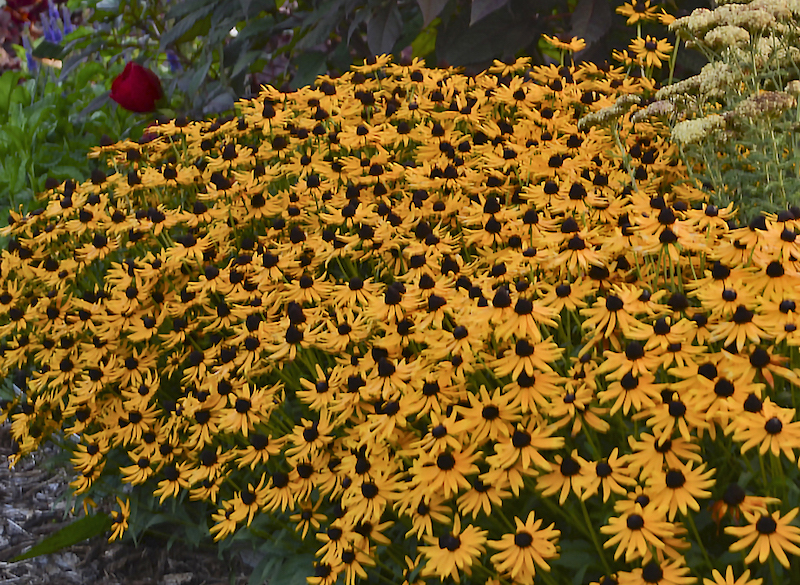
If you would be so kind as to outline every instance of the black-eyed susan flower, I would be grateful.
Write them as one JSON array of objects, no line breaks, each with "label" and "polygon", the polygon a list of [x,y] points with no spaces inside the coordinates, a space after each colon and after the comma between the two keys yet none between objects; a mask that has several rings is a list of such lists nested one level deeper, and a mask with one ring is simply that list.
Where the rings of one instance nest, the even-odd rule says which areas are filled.
[{"label": "black-eyed susan flower", "polygon": [[596,495],[601,495],[604,502],[608,501],[612,494],[627,495],[627,486],[635,485],[636,481],[627,466],[628,456],[619,456],[619,449],[615,447],[607,458],[595,462],[587,461],[581,468],[583,491],[580,499],[585,500]]},{"label": "black-eyed susan flower", "polygon": [[794,420],[796,409],[779,407],[768,398],[762,402],[762,408],[757,412],[743,412],[731,421],[727,429],[728,433],[732,431],[734,440],[741,443],[741,452],[744,453],[757,445],[760,456],[770,452],[777,457],[782,454],[791,461],[795,461],[794,449],[798,447],[798,440],[800,440],[800,422]]},{"label": "black-eyed susan flower", "polygon": [[[618,95],[655,91],[651,80],[626,77],[621,67],[496,65],[472,78],[419,63],[394,65],[384,56],[338,78],[322,77],[311,87],[287,94],[265,86],[258,98],[240,103],[238,118],[153,125],[156,140],[100,148],[93,180],[49,185],[39,213],[12,212],[0,261],[0,374],[14,383],[14,398],[0,401],[0,418],[9,417],[15,463],[56,431],[74,435],[75,490],[82,494],[115,486],[141,496],[188,498],[209,511],[211,534],[218,541],[264,515],[291,526],[307,542],[322,532],[311,584],[373,580],[372,561],[395,567],[397,582],[433,578],[530,581],[541,550],[500,516],[535,491],[580,495],[593,521],[602,520],[602,505],[632,519],[637,505],[647,517],[696,516],[692,502],[702,505],[706,467],[697,467],[727,440],[793,455],[791,418],[779,434],[767,432],[773,401],[797,381],[783,351],[793,346],[793,291],[798,221],[791,210],[742,230],[733,229],[734,210],[713,207],[699,187],[679,183],[686,173],[660,127],[620,118],[616,136],[599,126],[578,131],[578,116],[610,107]],[[678,584],[691,580],[680,559],[689,543],[683,523],[673,521],[636,563],[607,582]],[[770,500],[724,492],[712,506],[713,519],[737,521],[736,513],[765,514]],[[648,3],[630,2],[628,17],[653,13]],[[608,154],[618,138],[630,169]],[[565,568],[542,557],[557,581]],[[486,555],[485,538],[499,545]]]},{"label": "black-eyed susan flower", "polygon": [[412,482],[419,485],[427,493],[443,492],[446,496],[457,493],[462,489],[468,489],[472,486],[466,476],[478,474],[479,469],[474,462],[477,457],[472,448],[454,450],[445,450],[434,456],[422,456],[414,462],[412,469],[413,478]]},{"label": "black-eyed susan flower", "polygon": [[345,569],[344,564],[340,562],[334,565],[329,562],[319,561],[314,563],[314,570],[313,575],[308,577],[308,581],[310,585],[333,585],[337,581],[339,576]]},{"label": "black-eyed susan flower", "polygon": [[619,585],[688,585],[696,582],[697,578],[690,575],[690,568],[686,566],[683,559],[679,559],[668,562],[657,562],[653,560],[646,563],[643,567],[635,569],[629,572],[621,571],[618,574],[618,579]]},{"label": "black-eyed susan flower", "polygon": [[651,0],[631,0],[616,8],[616,13],[621,15],[627,18],[626,24],[629,25],[637,24],[641,22],[654,21],[658,20],[657,6],[651,6]]},{"label": "black-eyed susan flower", "polygon": [[184,461],[177,463],[169,463],[162,467],[159,476],[164,478],[159,481],[157,489],[153,491],[154,496],[159,496],[160,505],[168,497],[177,497],[181,490],[188,490],[190,486],[189,462]]},{"label": "black-eyed susan flower", "polygon": [[712,477],[715,472],[714,468],[706,470],[706,462],[696,467],[690,462],[676,468],[671,468],[647,477],[647,484],[653,491],[651,501],[655,507],[662,507],[671,522],[679,511],[685,516],[690,508],[695,511],[701,509],[697,499],[710,498],[711,492],[707,490],[715,485],[715,481]]},{"label": "black-eyed susan flower", "polygon": [[523,337],[517,340],[512,346],[504,352],[502,357],[496,358],[490,364],[496,376],[501,377],[511,375],[515,380],[523,372],[529,376],[534,376],[538,371],[549,372],[553,371],[552,363],[563,353],[563,348],[558,347],[550,338],[536,343],[532,343]]},{"label": "black-eyed susan flower", "polygon": [[660,396],[662,388],[660,384],[655,383],[655,377],[651,374],[635,375],[629,371],[617,379],[610,380],[606,388],[596,394],[601,404],[614,401],[608,412],[613,416],[620,408],[626,416],[633,408],[633,412],[639,412],[645,409],[653,407]]},{"label": "black-eyed susan flower", "polygon": [[501,437],[508,437],[513,431],[515,423],[520,419],[519,407],[511,404],[512,396],[496,388],[490,396],[485,385],[481,385],[478,393],[468,392],[469,407],[465,406],[456,406],[462,417],[460,423],[466,432],[476,444],[482,444],[486,439],[495,440]]},{"label": "black-eyed susan flower", "polygon": [[525,469],[535,466],[548,471],[553,467],[543,456],[540,451],[545,450],[552,450],[560,448],[564,445],[564,437],[552,436],[555,430],[554,426],[532,420],[525,426],[517,422],[516,428],[512,434],[495,445],[495,454],[486,458],[487,463],[498,469],[509,468],[519,460]]},{"label": "black-eyed susan flower", "polygon": [[498,474],[491,483],[486,483],[479,477],[470,477],[471,489],[460,495],[457,501],[459,512],[463,515],[471,514],[474,519],[481,513],[490,516],[493,506],[501,507],[503,500],[511,495],[507,490],[509,486],[509,482],[506,476]]},{"label": "black-eyed susan flower", "polygon": [[547,43],[556,49],[571,52],[577,52],[586,47],[586,43],[583,39],[575,37],[571,37],[567,40],[561,40],[560,38],[543,34],[542,37]]},{"label": "black-eyed susan flower", "polygon": [[712,578],[703,578],[703,585],[761,585],[763,579],[750,577],[751,573],[748,568],[736,579],[732,566],[728,565],[724,575],[718,570],[714,569],[711,574]]},{"label": "black-eyed susan flower", "polygon": [[120,509],[111,512],[112,526],[112,533],[109,538],[109,543],[120,538],[128,528],[128,523],[130,516],[130,501],[126,499],[125,501],[117,497],[116,501]]},{"label": "black-eyed susan flower", "polygon": [[788,569],[790,565],[786,552],[796,556],[800,556],[800,529],[790,524],[800,510],[794,508],[782,517],[778,510],[771,514],[745,513],[744,515],[749,525],[743,526],[729,526],[725,528],[725,534],[731,534],[739,539],[729,546],[729,551],[740,551],[752,546],[745,559],[746,565],[757,559],[760,563],[764,563],[769,559],[770,555],[774,555],[782,565]]},{"label": "black-eyed susan flower", "polygon": [[281,387],[261,388],[253,389],[248,383],[228,394],[229,408],[225,409],[224,413],[219,422],[219,428],[226,431],[241,433],[244,437],[248,437],[248,433],[260,422],[265,422],[269,415],[271,409],[274,405],[274,397]]},{"label": "black-eyed susan flower", "polygon": [[609,428],[609,424],[603,417],[609,410],[598,406],[594,403],[594,393],[589,383],[568,381],[564,393],[553,397],[551,404],[543,410],[552,419],[557,427],[567,426],[571,421],[570,434],[573,438],[578,435],[583,428],[584,424],[601,433],[605,433]]},{"label": "black-eyed susan flower", "polygon": [[512,580],[528,581],[533,579],[536,573],[536,567],[545,571],[550,571],[549,561],[559,557],[559,551],[556,543],[561,533],[552,522],[548,528],[542,528],[543,518],[536,519],[532,510],[524,522],[519,518],[515,517],[515,532],[511,534],[505,534],[500,540],[487,542],[490,548],[500,551],[491,556],[491,561],[500,574],[509,575]]},{"label": "black-eyed susan flower", "polygon": [[395,505],[401,515],[411,517],[412,526],[406,533],[406,537],[413,535],[421,539],[423,535],[433,536],[434,532],[433,524],[448,525],[450,521],[450,509],[445,503],[446,499],[441,493],[434,493],[420,499],[414,492],[408,491],[400,495]]},{"label": "black-eyed susan flower", "polygon": [[582,328],[593,332],[593,336],[610,337],[614,331],[618,331],[625,337],[632,339],[638,339],[637,333],[642,330],[644,326],[632,312],[635,308],[634,301],[641,296],[641,289],[634,287],[615,285],[606,297],[600,297],[589,307],[580,310],[586,318],[582,323]]},{"label": "black-eyed susan flower", "polygon": [[686,462],[691,461],[699,463],[703,460],[698,452],[702,448],[691,439],[680,437],[659,437],[646,433],[640,433],[638,439],[632,436],[628,436],[628,442],[634,452],[628,456],[629,465],[633,470],[638,470],[640,476],[644,478],[663,469],[664,467],[679,468]]},{"label": "black-eyed susan flower", "polygon": [[780,503],[780,499],[769,497],[749,496],[744,489],[736,483],[730,483],[726,488],[721,498],[713,503],[711,507],[712,517],[718,526],[724,516],[730,514],[733,519],[738,522],[743,512],[749,512],[767,514],[767,505]]},{"label": "black-eyed susan flower", "polygon": [[211,515],[214,524],[208,531],[212,534],[215,541],[221,540],[234,533],[238,527],[238,522],[233,516],[234,511],[233,502],[230,500],[223,502],[223,507]]},{"label": "black-eyed susan flower", "polygon": [[290,520],[295,523],[295,529],[304,539],[310,527],[316,530],[320,528],[320,523],[326,519],[325,514],[317,512],[322,500],[315,502],[309,500],[299,503],[299,512],[290,516]]},{"label": "black-eyed susan flower", "polygon": [[396,477],[391,473],[374,473],[358,482],[354,482],[351,487],[345,490],[342,497],[342,503],[348,511],[344,518],[358,519],[364,521],[379,521],[386,507],[398,498],[397,492],[399,488]]},{"label": "black-eyed susan flower", "polygon": [[610,518],[607,525],[600,527],[600,533],[612,535],[604,544],[604,549],[617,545],[614,558],[619,559],[624,553],[626,562],[643,557],[651,546],[662,550],[665,546],[663,540],[673,534],[672,524],[667,521],[663,513],[651,506],[646,509],[637,504],[632,508],[620,516]]},{"label": "black-eyed susan flower", "polygon": [[344,567],[345,579],[345,585],[355,585],[359,579],[367,579],[367,573],[365,567],[374,566],[377,562],[373,559],[374,551],[371,547],[367,549],[348,548],[342,551],[340,559]]},{"label": "black-eyed susan flower", "polygon": [[460,515],[455,515],[452,529],[448,532],[442,534],[437,538],[430,536],[423,537],[428,544],[418,547],[420,551],[426,558],[425,566],[422,572],[423,577],[434,575],[442,579],[449,577],[459,584],[462,572],[466,577],[472,574],[472,565],[485,552],[486,536],[486,531],[470,524],[462,528]]},{"label": "black-eyed susan flower", "polygon": [[568,457],[556,455],[553,470],[548,473],[541,475],[537,478],[537,488],[542,491],[542,495],[547,496],[559,493],[559,505],[563,505],[571,491],[580,498],[584,489],[585,477],[580,473],[582,468],[589,463],[577,454],[576,448]]}]

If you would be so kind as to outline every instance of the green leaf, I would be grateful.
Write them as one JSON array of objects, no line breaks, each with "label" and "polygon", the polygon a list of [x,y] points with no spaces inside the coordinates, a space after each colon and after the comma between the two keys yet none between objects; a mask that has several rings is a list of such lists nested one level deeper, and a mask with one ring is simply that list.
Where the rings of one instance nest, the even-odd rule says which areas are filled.
[{"label": "green leaf", "polygon": [[105,92],[96,97],[86,105],[86,107],[78,113],[74,119],[76,122],[80,122],[84,120],[93,113],[103,107],[110,100],[109,93]]},{"label": "green leaf", "polygon": [[12,94],[15,92],[22,74],[20,72],[12,71],[5,71],[0,77],[0,119],[5,119],[8,114],[9,107],[11,103]]},{"label": "green leaf", "polygon": [[262,50],[251,50],[249,51],[239,53],[237,60],[231,71],[230,76],[235,77],[244,70],[249,68],[250,66],[263,52]]},{"label": "green leaf", "polygon": [[39,58],[60,59],[63,55],[64,50],[61,45],[44,40],[42,40],[32,51],[32,56]]},{"label": "green leaf", "polygon": [[295,61],[297,69],[297,74],[292,81],[292,86],[296,88],[302,87],[308,85],[313,82],[316,77],[325,71],[326,61],[326,53],[318,51],[310,51],[302,54]]},{"label": "green leaf", "polygon": [[80,542],[103,533],[107,531],[114,522],[108,515],[100,513],[84,517],[68,525],[41,541],[26,552],[14,558],[11,562],[17,562],[43,555],[53,553]]},{"label": "green leaf", "polygon": [[307,581],[307,577],[312,575],[314,556],[309,554],[293,554],[285,559],[280,569],[280,579],[273,576],[270,580],[270,585],[305,585]]},{"label": "green leaf", "polygon": [[399,10],[396,4],[393,3],[389,5],[383,5],[373,12],[367,24],[367,40],[370,51],[375,55],[391,53],[393,48],[403,29],[403,21]]},{"label": "green leaf", "polygon": [[7,138],[1,142],[7,144],[12,141],[16,154],[20,153],[28,153],[30,146],[28,137],[24,129],[18,126],[8,124],[4,127],[0,129],[0,137],[4,136]]},{"label": "green leaf", "polygon": [[572,576],[572,584],[579,585],[585,582],[584,575],[590,567],[599,563],[597,554],[591,543],[585,540],[579,540],[563,539],[559,541],[561,552],[561,556],[557,559],[552,561],[552,566],[556,567],[560,566],[566,568]]},{"label": "green leaf", "polygon": [[472,0],[470,19],[470,27],[501,7],[507,4],[508,0]]},{"label": "green leaf", "polygon": [[441,12],[447,4],[448,0],[417,0],[418,3],[423,16],[423,28],[426,28]]},{"label": "green leaf", "polygon": [[584,39],[588,45],[597,41],[610,31],[612,23],[613,16],[610,4],[605,0],[579,0],[577,5],[571,16],[571,23],[572,27],[570,33],[574,37],[578,37]]},{"label": "green leaf", "polygon": [[219,3],[218,0],[188,0],[186,1],[171,3],[166,18],[169,19],[181,19],[194,12],[204,10],[208,5],[212,11],[214,6]]},{"label": "green leaf", "polygon": [[179,42],[187,33],[196,32],[192,30],[197,24],[204,24],[197,22],[211,13],[213,9],[213,5],[199,7],[196,11],[191,12],[184,18],[177,22],[161,36],[159,50],[163,52],[169,45],[175,42]]},{"label": "green leaf", "polygon": [[329,38],[341,21],[340,9],[342,8],[342,0],[333,0],[324,4],[319,8],[308,14],[302,23],[301,28],[311,27],[308,31],[299,38],[295,46],[296,50],[303,50],[312,49]]},{"label": "green leaf", "polygon": [[492,63],[492,59],[511,60],[522,50],[535,43],[543,30],[544,20],[537,16],[545,12],[545,6],[554,7],[557,0],[538,0],[534,3],[527,0],[512,0],[512,6],[507,10],[497,10],[473,25],[469,25],[470,15],[466,11],[443,18],[441,24],[437,27],[436,58],[454,66],[463,66],[475,68],[484,68]]},{"label": "green leaf", "polygon": [[421,58],[427,56],[435,50],[437,34],[437,25],[442,21],[437,18],[431,22],[431,26],[426,27],[411,43],[413,57]]},{"label": "green leaf", "polygon": [[105,69],[99,62],[88,62],[76,72],[74,79],[75,86],[79,91],[83,91],[83,89],[90,84],[88,83],[97,76],[101,76],[105,73]]},{"label": "green leaf", "polygon": [[269,581],[270,576],[276,572],[275,569],[280,565],[281,558],[277,556],[265,555],[259,562],[253,570],[248,581],[248,585],[260,585]]},{"label": "green leaf", "polygon": [[59,179],[63,177],[64,179],[68,178],[72,179],[81,180],[85,173],[82,170],[72,166],[56,165],[49,169],[49,174],[50,174]]},{"label": "green leaf", "polygon": [[96,9],[100,11],[117,12],[120,4],[119,0],[102,0],[96,4]]},{"label": "green leaf", "polygon": [[41,124],[52,124],[55,122],[51,117],[46,115],[56,110],[54,105],[48,105],[41,107],[37,103],[34,109],[29,115],[25,125],[26,131],[29,137],[36,134]]},{"label": "green leaf", "polygon": [[94,41],[77,53],[75,54],[70,53],[70,56],[62,61],[62,67],[58,79],[62,81],[68,78],[69,74],[75,69],[85,63],[86,57],[98,53],[103,47],[103,42],[99,40],[94,40]]},{"label": "green leaf", "polygon": [[213,61],[213,55],[209,54],[204,62],[194,71],[188,85],[185,90],[188,95],[192,96],[196,95],[198,89],[205,79]]},{"label": "green leaf", "polygon": [[358,29],[360,25],[367,21],[369,15],[369,11],[367,7],[362,7],[355,12],[355,14],[350,23],[347,34],[346,41],[349,44],[351,40],[353,33]]}]

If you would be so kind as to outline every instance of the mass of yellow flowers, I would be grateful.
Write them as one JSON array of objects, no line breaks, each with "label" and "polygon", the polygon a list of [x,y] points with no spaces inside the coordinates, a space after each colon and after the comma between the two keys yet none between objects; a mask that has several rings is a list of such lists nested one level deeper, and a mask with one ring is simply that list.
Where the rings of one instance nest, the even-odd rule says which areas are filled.
[{"label": "mass of yellow flowers", "polygon": [[0,373],[14,383],[16,398],[2,402],[0,421],[9,419],[16,450],[12,463],[53,435],[68,438],[78,494],[111,493],[119,498],[112,539],[126,533],[134,497],[206,506],[200,525],[218,541],[240,531],[286,526],[317,560],[307,568],[311,585],[341,582],[646,585],[752,585],[800,581],[800,529],[791,523],[798,511],[797,420],[800,208],[738,224],[734,208],[712,205],[701,185],[692,182],[660,122],[630,122],[633,106],[613,132],[602,125],[579,130],[578,121],[626,94],[648,95],[652,82],[593,65],[530,67],[525,59],[472,76],[381,58],[288,94],[266,86],[256,99],[240,101],[236,117],[211,121],[179,119],[151,127],[141,141],[102,145],[94,151],[91,180],[50,185],[36,212],[11,212],[0,259]]}]

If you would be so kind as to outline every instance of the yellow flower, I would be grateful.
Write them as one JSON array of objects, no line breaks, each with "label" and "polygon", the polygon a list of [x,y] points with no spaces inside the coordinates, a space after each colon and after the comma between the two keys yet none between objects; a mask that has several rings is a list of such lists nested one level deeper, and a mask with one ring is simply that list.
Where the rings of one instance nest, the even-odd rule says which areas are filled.
[{"label": "yellow flower", "polygon": [[644,39],[640,37],[632,41],[629,48],[633,53],[637,63],[647,67],[652,67],[661,68],[661,62],[670,60],[669,53],[674,47],[665,39],[659,40],[648,35]]},{"label": "yellow flower", "polygon": [[753,547],[744,560],[747,565],[757,559],[762,564],[766,562],[772,553],[787,570],[791,566],[785,552],[800,557],[800,529],[789,524],[797,515],[800,509],[795,508],[782,517],[778,511],[768,514],[760,514],[745,512],[744,516],[748,522],[748,526],[729,526],[725,528],[725,533],[735,536],[740,540],[730,545],[729,550],[736,552],[751,546]]},{"label": "yellow flower", "polygon": [[486,535],[487,531],[470,524],[462,529],[460,515],[455,515],[452,531],[443,534],[437,538],[425,535],[423,538],[428,545],[417,547],[428,559],[422,572],[423,576],[437,575],[442,581],[446,577],[451,577],[456,583],[460,583],[460,574],[471,575],[471,565],[485,552]]},{"label": "yellow flower", "polygon": [[558,558],[559,554],[556,542],[561,533],[555,529],[553,524],[546,528],[541,528],[543,522],[541,518],[535,519],[534,511],[530,511],[524,523],[518,516],[514,518],[516,529],[513,534],[505,534],[500,540],[487,542],[489,546],[499,551],[490,558],[498,572],[509,575],[515,582],[532,582],[536,573],[536,566],[545,571],[551,570],[547,561]]},{"label": "yellow flower", "polygon": [[585,40],[577,37],[570,37],[568,41],[564,41],[554,36],[543,34],[542,38],[554,48],[572,53],[582,51],[587,45]]},{"label": "yellow flower", "polygon": [[621,557],[625,553],[624,561],[628,562],[646,556],[649,546],[661,549],[665,548],[664,540],[673,534],[673,523],[667,522],[662,512],[650,506],[645,509],[636,503],[633,508],[618,517],[609,518],[609,524],[600,528],[600,533],[612,535],[603,546],[607,548],[618,545],[614,556],[615,560]]},{"label": "yellow flower", "polygon": [[130,515],[130,501],[126,499],[125,502],[118,497],[115,499],[121,510],[111,512],[111,518],[113,522],[112,527],[112,533],[108,540],[111,542],[120,538],[128,528],[128,522]]},{"label": "yellow flower", "polygon": [[712,575],[713,579],[703,578],[703,585],[762,585],[763,579],[759,578],[750,579],[750,570],[746,569],[740,576],[739,578],[735,578],[732,567],[729,565],[727,568],[724,576],[716,569],[713,570]]},{"label": "yellow flower", "polygon": [[651,0],[631,0],[621,6],[616,8],[616,12],[621,15],[627,17],[626,25],[631,25],[636,24],[641,22],[654,21],[658,20],[657,8],[651,5]]}]

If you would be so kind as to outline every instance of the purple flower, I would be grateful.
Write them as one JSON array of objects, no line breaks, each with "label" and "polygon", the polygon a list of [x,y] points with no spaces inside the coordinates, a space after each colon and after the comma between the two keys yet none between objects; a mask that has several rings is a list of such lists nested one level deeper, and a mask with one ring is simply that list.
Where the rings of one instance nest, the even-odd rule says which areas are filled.
[{"label": "purple flower", "polygon": [[38,69],[38,65],[37,61],[33,58],[33,49],[30,42],[29,34],[22,34],[22,41],[26,56],[27,66],[30,73],[34,73]]},{"label": "purple flower", "polygon": [[44,37],[45,40],[52,43],[59,44],[63,39],[63,24],[61,21],[61,17],[57,8],[53,2],[50,2],[48,6],[48,13],[40,15],[40,19],[43,27]]},{"label": "purple flower", "polygon": [[182,66],[178,57],[176,53],[171,50],[167,50],[166,53],[167,61],[169,65],[170,69],[173,73],[182,70]]},{"label": "purple flower", "polygon": [[66,4],[61,6],[61,14],[63,22],[63,32],[65,36],[76,30],[71,21],[71,14]]}]

